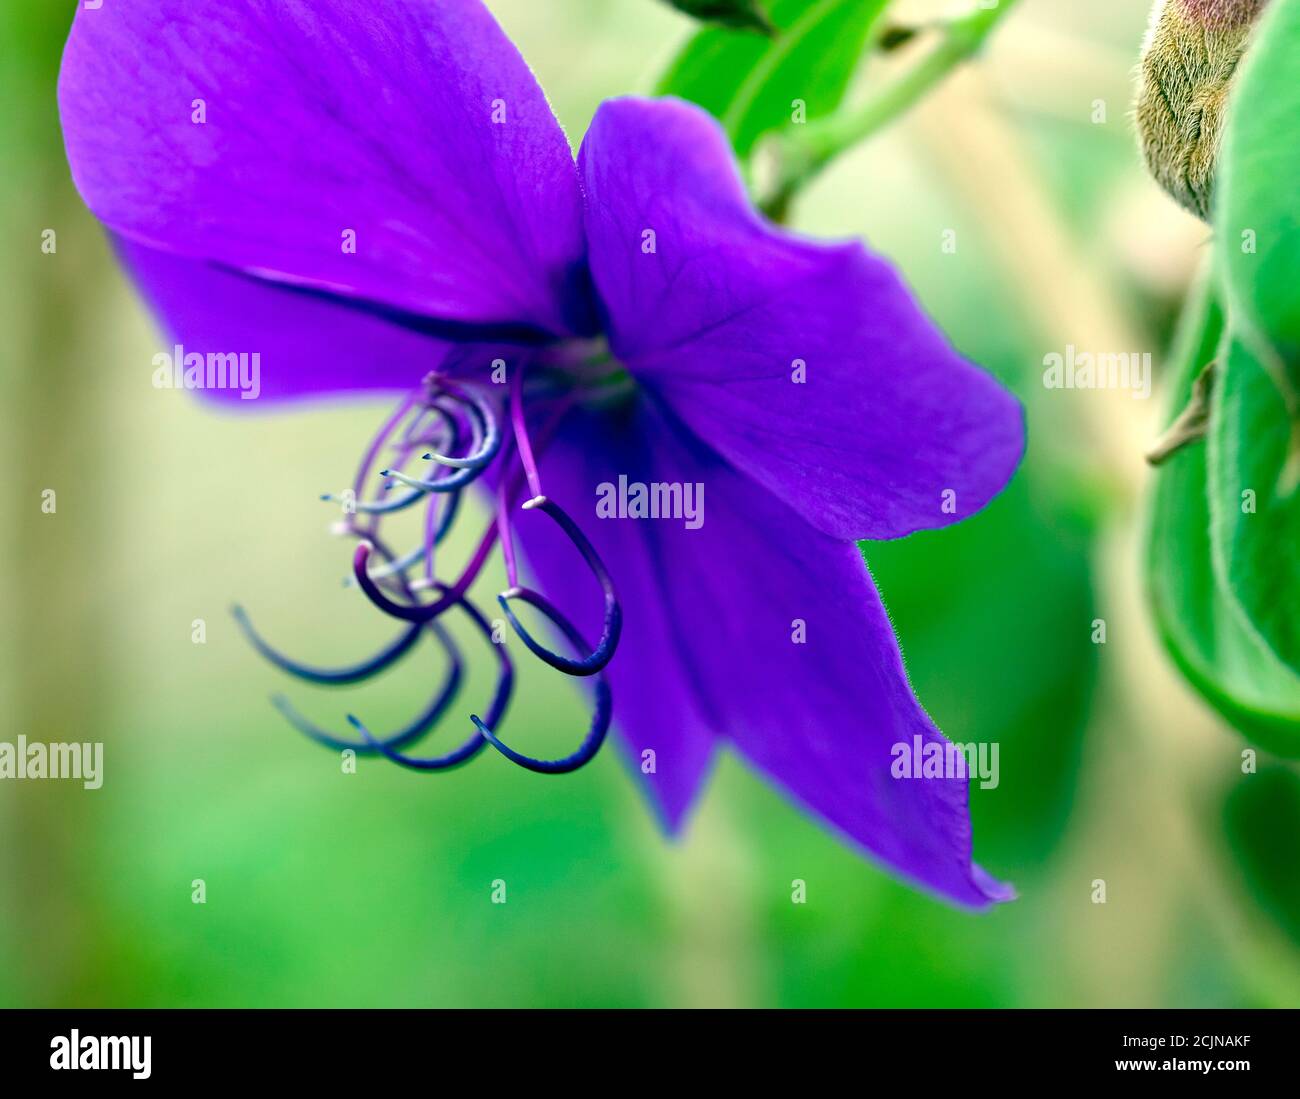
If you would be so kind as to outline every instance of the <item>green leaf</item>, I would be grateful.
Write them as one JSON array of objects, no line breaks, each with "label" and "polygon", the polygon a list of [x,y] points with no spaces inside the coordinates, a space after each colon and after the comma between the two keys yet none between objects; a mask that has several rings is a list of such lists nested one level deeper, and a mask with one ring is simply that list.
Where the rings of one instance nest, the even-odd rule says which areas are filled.
[{"label": "green leaf", "polygon": [[1221,357],[1220,377],[1214,393],[1209,441],[1209,459],[1212,549],[1219,582],[1229,586],[1248,630],[1257,635],[1295,673],[1300,675],[1300,489],[1298,485],[1296,422],[1289,415],[1283,398],[1263,364],[1235,337]]},{"label": "green leaf", "polygon": [[697,19],[715,22],[732,27],[771,33],[772,27],[759,0],[666,0],[672,6]]},{"label": "green leaf", "polygon": [[1227,797],[1224,813],[1226,834],[1236,856],[1242,878],[1257,904],[1279,924],[1296,944],[1300,946],[1300,850],[1295,841],[1300,834],[1300,777],[1279,765],[1244,777]]},{"label": "green leaf", "polygon": [[1295,80],[1294,59],[1300,52],[1300,0],[1277,0],[1262,15],[1233,89],[1219,170],[1215,260],[1229,317],[1230,339],[1220,365],[1211,422],[1209,461],[1213,561],[1219,582],[1229,592],[1246,628],[1296,674],[1300,674],[1300,419],[1300,140],[1300,81]]},{"label": "green leaf", "polygon": [[779,31],[772,39],[720,28],[703,28],[686,45],[656,88],[658,94],[679,96],[703,106],[722,122],[740,156],[747,157],[762,134],[791,123],[794,100],[802,100],[809,120],[829,114],[841,102],[865,47],[871,28],[888,0],[773,0],[770,18]]},{"label": "green leaf", "polygon": [[1234,329],[1269,368],[1278,367],[1289,388],[1287,398],[1293,416],[1297,411],[1296,391],[1300,389],[1300,139],[1300,83],[1295,74],[1295,58],[1300,55],[1300,0],[1276,0],[1262,15],[1233,91],[1219,164],[1216,258],[1226,287],[1226,298]]},{"label": "green leaf", "polygon": [[[1216,575],[1211,556],[1211,524],[1206,445],[1198,442],[1173,455],[1159,468],[1149,526],[1147,554],[1148,584],[1159,631],[1168,650],[1192,684],[1233,726],[1262,747],[1285,756],[1300,756],[1300,680],[1252,630]],[[1205,291],[1186,310],[1173,358],[1176,369],[1173,407],[1180,410],[1191,397],[1193,381],[1223,342],[1224,316],[1212,293]],[[1223,385],[1222,369],[1215,390]]]}]

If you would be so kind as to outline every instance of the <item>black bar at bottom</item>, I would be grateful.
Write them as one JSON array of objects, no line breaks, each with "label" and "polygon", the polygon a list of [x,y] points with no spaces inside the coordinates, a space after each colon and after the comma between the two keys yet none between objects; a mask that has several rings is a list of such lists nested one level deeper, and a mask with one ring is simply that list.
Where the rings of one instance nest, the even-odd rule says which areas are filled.
[{"label": "black bar at bottom", "polygon": [[705,1011],[171,1010],[54,1009],[0,1012],[0,1080],[40,1085],[72,1080],[83,1086],[120,1081],[143,1085],[278,1083],[339,1086],[427,1081],[435,1090],[465,1076],[493,1085],[516,1079],[525,1084],[676,1082],[695,1090],[708,1078],[732,1082],[759,1073],[767,1083],[807,1081],[842,1072],[865,1089],[978,1081],[992,1086],[1159,1078],[1182,1085],[1198,1077],[1216,1084],[1293,1086],[1300,1021],[1298,1012],[1251,1010],[1024,1010]]}]

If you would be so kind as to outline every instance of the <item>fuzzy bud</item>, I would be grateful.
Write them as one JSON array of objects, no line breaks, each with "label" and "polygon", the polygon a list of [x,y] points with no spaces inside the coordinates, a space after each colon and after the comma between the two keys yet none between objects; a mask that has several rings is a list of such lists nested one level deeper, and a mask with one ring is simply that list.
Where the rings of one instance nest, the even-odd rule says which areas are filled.
[{"label": "fuzzy bud", "polygon": [[1156,181],[1184,207],[1208,222],[1211,213],[1215,169],[1230,86],[1257,18],[1269,0],[1156,0],[1142,58],[1136,109],[1137,127],[1144,156]]}]

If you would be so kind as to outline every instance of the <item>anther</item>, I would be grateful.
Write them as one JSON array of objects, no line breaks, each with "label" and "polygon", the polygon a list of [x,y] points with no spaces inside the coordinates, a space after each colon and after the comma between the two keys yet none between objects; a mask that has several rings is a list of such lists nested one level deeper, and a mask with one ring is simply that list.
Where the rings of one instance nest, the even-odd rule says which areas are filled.
[{"label": "anther", "polygon": [[[414,770],[429,771],[447,770],[467,762],[479,753],[489,741],[478,729],[477,718],[470,719],[476,724],[476,731],[456,749],[442,756],[423,758],[410,757],[396,750],[397,746],[376,739],[358,718],[349,714],[348,720],[367,742],[392,761]],[[513,692],[513,666],[504,646],[493,643],[491,628],[479,610],[468,600],[462,597],[454,600],[496,652],[500,666],[497,684],[488,711],[491,724],[499,724],[507,711]]]},{"label": "anther", "polygon": [[541,645],[521,624],[510,605],[511,600],[518,599],[531,605],[554,619],[559,613],[545,597],[532,589],[516,584],[498,596],[498,601],[512,627],[531,652],[556,669],[575,676],[589,676],[601,671],[614,655],[621,632],[622,612],[611,577],[603,561],[584,533],[560,507],[544,496],[538,495],[525,504],[525,508],[540,510],[552,518],[578,550],[601,586],[604,600],[604,615],[601,637],[595,648],[582,658],[574,659],[562,656]]},{"label": "anther", "polygon": [[438,721],[459,692],[463,677],[463,670],[458,651],[444,632],[434,625],[439,640],[450,657],[450,664],[445,680],[426,708],[410,722],[391,735],[380,739],[367,734],[362,741],[346,740],[315,724],[301,715],[284,695],[273,695],[271,701],[285,718],[301,732],[315,742],[337,750],[351,749],[361,754],[369,754],[395,750],[423,737]]},{"label": "anther", "polygon": [[[541,774],[564,774],[576,771],[594,758],[603,744],[609,730],[612,714],[612,695],[606,678],[602,675],[595,683],[595,703],[592,721],[582,743],[574,753],[559,760],[542,760],[522,754],[501,741],[493,729],[497,723],[488,718],[485,722],[475,715],[470,716],[477,731],[504,756],[525,769]],[[588,648],[579,631],[556,608],[548,607],[544,612],[578,652]]]}]

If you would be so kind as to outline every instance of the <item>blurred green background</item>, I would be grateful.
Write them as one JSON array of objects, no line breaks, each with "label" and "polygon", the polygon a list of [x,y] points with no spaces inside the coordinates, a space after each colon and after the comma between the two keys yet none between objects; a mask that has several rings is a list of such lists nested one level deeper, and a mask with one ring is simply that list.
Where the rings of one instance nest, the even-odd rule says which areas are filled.
[{"label": "blurred green background", "polygon": [[[1299,803],[1294,771],[1261,757],[1259,776],[1242,775],[1243,742],[1189,693],[1157,646],[1144,602],[1137,544],[1151,480],[1140,457],[1160,420],[1160,398],[1043,389],[1042,356],[1076,347],[1153,352],[1159,370],[1177,311],[1209,236],[1143,176],[1130,127],[1129,84],[1147,14],[1135,0],[1027,0],[998,33],[990,51],[896,127],[838,163],[795,207],[794,224],[819,235],[861,234],[896,261],[961,350],[1007,380],[1029,407],[1030,454],[1013,487],[984,513],[955,529],[866,548],[922,701],[954,740],[1000,743],[1001,785],[972,793],[977,858],[1022,897],[982,917],[953,911],[888,879],[729,757],[718,768],[684,840],[665,842],[614,751],[567,780],[539,779],[490,754],[465,770],[431,778],[363,758],[355,776],[283,724],[265,695],[286,689],[312,717],[337,725],[348,708],[386,729],[423,705],[432,663],[424,650],[379,682],[334,695],[285,682],[238,637],[227,609],[238,598],[275,643],[318,663],[350,661],[394,632],[340,581],[349,558],[316,494],[345,485],[385,406],[329,406],[235,417],[149,384],[158,337],[73,189],[63,160],[54,89],[72,2],[9,0],[0,9],[0,442],[7,521],[0,530],[0,739],[104,741],[106,782],[98,792],[59,782],[0,783],[0,1006],[255,1006],[1102,1006],[1300,1005]],[[651,88],[693,25],[653,0],[490,0],[576,143],[603,97]],[[526,690],[543,693],[545,726],[520,730],[520,747],[567,744],[582,707],[566,683],[527,668]],[[489,903],[494,879],[507,882],[508,904]],[[790,903],[794,878],[807,881],[807,904]],[[57,490],[57,514],[39,510],[45,488]],[[57,230],[57,254],[40,250],[44,229]],[[207,903],[191,903],[191,881],[202,878]],[[207,644],[190,641],[197,618],[206,620]]]}]

